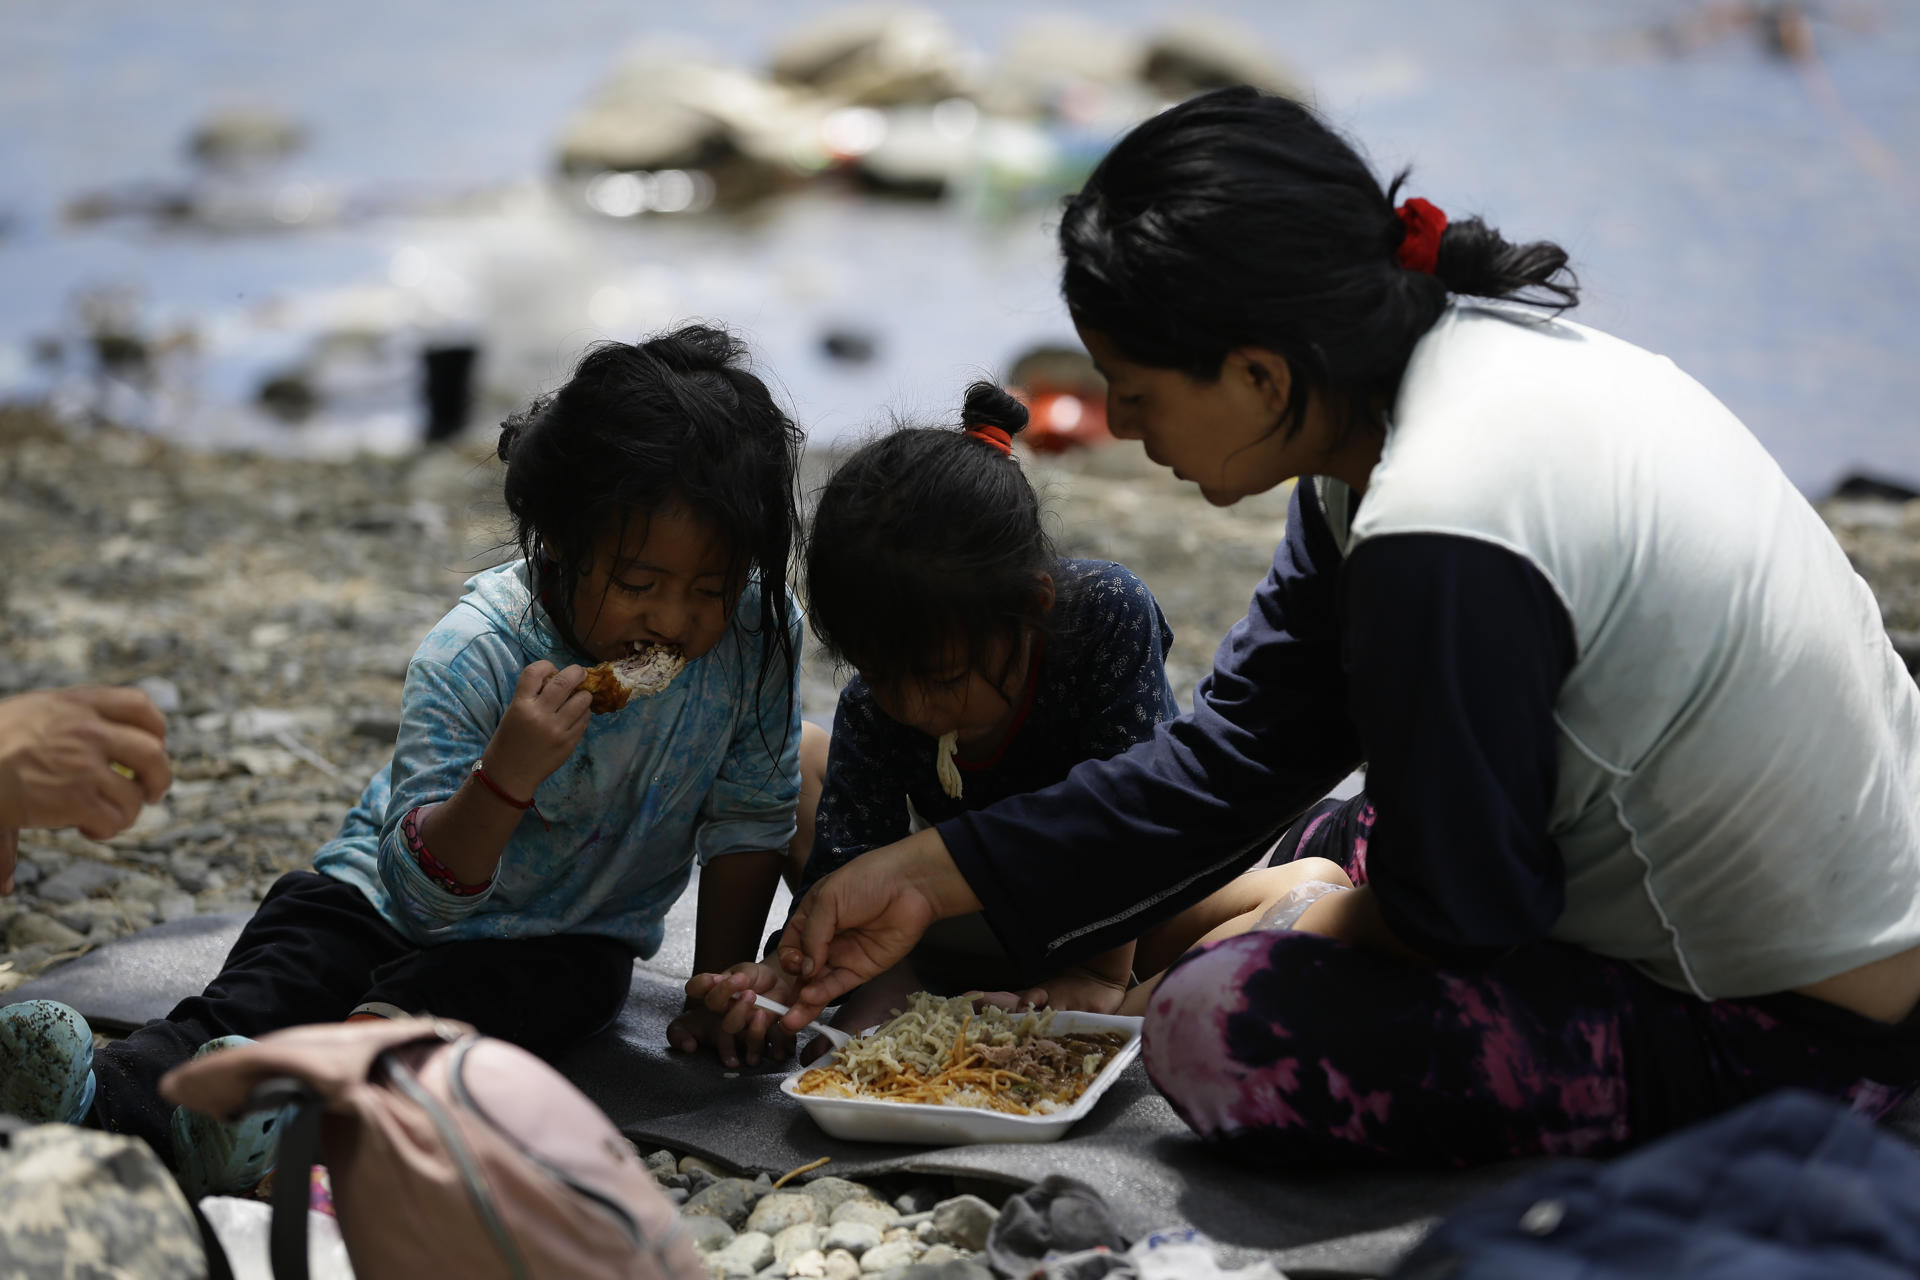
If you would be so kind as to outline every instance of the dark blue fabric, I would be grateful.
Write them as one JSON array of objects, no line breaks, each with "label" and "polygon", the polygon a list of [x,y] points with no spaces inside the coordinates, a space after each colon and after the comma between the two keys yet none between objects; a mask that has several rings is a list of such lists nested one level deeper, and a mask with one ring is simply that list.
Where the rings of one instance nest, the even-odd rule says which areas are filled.
[{"label": "dark blue fabric", "polygon": [[1546,828],[1557,779],[1554,704],[1577,655],[1570,619],[1559,597],[1536,566],[1500,546],[1457,536],[1410,534],[1376,538],[1355,549],[1342,574],[1350,710],[1367,752],[1367,795],[1376,812],[1366,852],[1366,874],[1388,927],[1401,942],[1437,961],[1455,965],[1484,961],[1517,946],[1544,940],[1564,906],[1564,866]]},{"label": "dark blue fabric", "polygon": [[1285,826],[1365,757],[1387,829],[1379,893],[1387,921],[1413,946],[1450,961],[1489,956],[1543,936],[1561,909],[1558,854],[1546,836],[1546,811],[1555,783],[1552,707],[1575,652],[1565,609],[1537,569],[1512,553],[1472,538],[1401,534],[1363,545],[1345,565],[1310,483],[1296,487],[1287,533],[1245,616],[1223,641],[1191,711],[1120,757],[1079,766],[1060,785],[939,823],[940,834],[1004,944],[1030,975],[1040,975],[1122,942],[1206,895],[1254,862]]},{"label": "dark blue fabric", "polygon": [[1685,1277],[1689,1280],[1877,1280],[1920,1275],[1920,1153],[1846,1108],[1810,1093],[1783,1090],[1605,1165],[1567,1164],[1525,1179],[1448,1217],[1393,1273],[1397,1280],[1612,1280]]},{"label": "dark blue fabric", "polygon": [[997,759],[979,768],[962,763],[963,796],[948,797],[937,780],[934,738],[887,717],[857,674],[842,690],[835,716],[826,779],[818,810],[814,851],[807,864],[802,889],[861,854],[910,835],[907,801],[928,825],[1057,783],[1080,761],[1111,757],[1152,734],[1155,726],[1179,713],[1163,667],[1174,637],[1162,610],[1144,583],[1124,566],[1105,561],[1067,560],[1059,566],[1056,601],[1026,715]]}]

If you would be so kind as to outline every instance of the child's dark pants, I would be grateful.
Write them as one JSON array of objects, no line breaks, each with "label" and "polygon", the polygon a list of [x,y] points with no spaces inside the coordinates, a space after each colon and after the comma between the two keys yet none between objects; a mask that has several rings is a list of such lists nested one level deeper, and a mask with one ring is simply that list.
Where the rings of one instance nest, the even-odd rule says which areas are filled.
[{"label": "child's dark pants", "polygon": [[355,886],[314,872],[294,870],[275,883],[204,993],[181,1002],[169,1015],[96,1052],[95,1119],[103,1128],[142,1137],[171,1164],[170,1106],[158,1097],[158,1079],[210,1040],[229,1035],[259,1036],[289,1026],[342,1020],[359,1004],[376,1001],[469,1023],[482,1032],[548,1055],[611,1024],[627,997],[635,954],[616,939],[586,934],[453,942],[422,948],[391,928]]}]

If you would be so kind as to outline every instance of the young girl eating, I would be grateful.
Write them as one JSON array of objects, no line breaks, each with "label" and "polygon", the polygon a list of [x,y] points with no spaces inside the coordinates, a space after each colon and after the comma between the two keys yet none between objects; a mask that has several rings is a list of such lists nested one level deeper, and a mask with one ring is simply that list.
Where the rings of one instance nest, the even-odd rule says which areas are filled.
[{"label": "young girl eating", "polygon": [[[967,391],[960,429],[896,429],[856,451],[836,470],[820,496],[806,544],[809,621],[830,654],[856,671],[839,696],[811,856],[800,875],[800,892],[866,853],[936,823],[1057,783],[1077,765],[1124,752],[1178,712],[1163,666],[1173,636],[1146,584],[1118,563],[1060,558],[1044,530],[1041,504],[1011,453],[1011,442],[1027,423],[1027,411],[1000,387],[982,381]],[[1255,872],[1144,939],[1124,938],[1080,962],[1051,968],[1019,998],[1060,1008],[1121,1011],[1133,973],[1154,974],[1200,933],[1312,876],[1341,878],[1339,867],[1322,862]],[[986,922],[976,915],[939,923],[903,961],[844,1000],[835,1023],[857,1030],[886,1017],[916,990],[1015,992],[1023,976]],[[753,991],[786,991],[785,974],[766,964],[740,966],[732,975],[696,974],[687,991],[751,1032]]]},{"label": "young girl eating", "polygon": [[[0,1012],[0,1079],[20,1074],[48,1082],[37,1119],[92,1123],[148,1139],[196,1195],[250,1187],[270,1166],[275,1116],[224,1125],[163,1104],[155,1088],[163,1073],[209,1046],[301,1023],[431,1011],[547,1054],[609,1025],[626,999],[634,960],[660,948],[665,914],[701,865],[697,967],[710,970],[755,955],[795,822],[798,769],[797,643],[801,624],[784,582],[795,523],[793,484],[800,436],[725,332],[693,326],[635,345],[608,343],[588,352],[564,387],[503,427],[498,448],[522,558],[475,575],[458,605],[426,635],[408,667],[396,753],[307,871],[290,872],[274,885],[207,991],[98,1054],[72,1010],[23,1004]],[[584,669],[642,650],[669,652],[684,665],[665,687],[605,715],[591,714]],[[687,1035],[712,1042],[718,1019],[696,1009],[684,1021]]]},{"label": "young girl eating", "polygon": [[1322,890],[1286,928],[1256,930],[1191,953],[1164,976],[1147,1013],[1145,1058],[1152,1078],[1196,1131],[1232,1149],[1285,1164],[1476,1163],[1523,1154],[1605,1155],[1784,1085],[1814,1089],[1880,1115],[1920,1083],[1920,696],[1885,635],[1876,603],[1814,511],[1731,413],[1668,361],[1595,331],[1484,298],[1573,306],[1565,253],[1551,243],[1512,244],[1484,224],[1384,189],[1347,143],[1299,104],[1238,88],[1198,97],[1139,126],[1105,159],[1063,215],[1064,294],[1083,339],[1109,378],[1110,427],[1223,506],[1299,476],[1287,537],[1190,714],[1125,754],[866,855],[858,874],[827,877],[795,909],[780,946],[783,965],[808,977],[791,1024],[902,956],[929,920],[981,909],[1030,970],[1072,961],[1209,892],[1355,763],[1368,763],[1366,796],[1309,816],[1288,846],[1341,861],[1356,885]]}]

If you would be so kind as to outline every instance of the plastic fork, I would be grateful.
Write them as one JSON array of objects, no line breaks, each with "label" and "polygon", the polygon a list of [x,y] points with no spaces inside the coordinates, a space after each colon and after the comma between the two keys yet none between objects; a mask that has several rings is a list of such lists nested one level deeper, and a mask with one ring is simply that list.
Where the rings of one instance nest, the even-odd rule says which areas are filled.
[{"label": "plastic fork", "polygon": [[[848,1033],[821,1022],[816,1019],[808,1024],[826,1037],[836,1050],[843,1048],[854,1038]],[[754,1000],[756,1006],[783,1016],[789,1012],[789,1006],[777,1002],[764,995],[756,994]]]}]

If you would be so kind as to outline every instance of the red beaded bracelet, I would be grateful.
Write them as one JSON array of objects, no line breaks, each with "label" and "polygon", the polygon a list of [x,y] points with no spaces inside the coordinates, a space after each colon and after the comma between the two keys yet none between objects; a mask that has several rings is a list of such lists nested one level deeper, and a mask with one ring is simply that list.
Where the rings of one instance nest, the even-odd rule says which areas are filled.
[{"label": "red beaded bracelet", "polygon": [[474,776],[499,800],[512,808],[522,811],[532,810],[536,817],[540,818],[545,829],[551,830],[550,824],[539,811],[533,798],[523,801],[516,799],[487,774],[482,761],[476,761],[472,771]]}]

